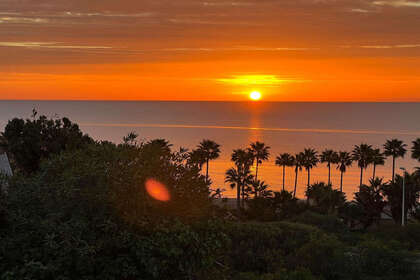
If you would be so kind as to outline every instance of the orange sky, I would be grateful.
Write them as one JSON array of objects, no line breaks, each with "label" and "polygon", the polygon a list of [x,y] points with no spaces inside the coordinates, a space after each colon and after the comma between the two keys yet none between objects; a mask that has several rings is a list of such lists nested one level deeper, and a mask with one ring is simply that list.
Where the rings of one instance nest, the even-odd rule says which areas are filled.
[{"label": "orange sky", "polygon": [[250,91],[259,90],[266,101],[420,101],[420,0],[386,0],[382,1],[364,0],[287,0],[229,1],[165,0],[75,1],[54,0],[5,0],[0,3],[0,99],[84,99],[137,100],[246,100]]}]

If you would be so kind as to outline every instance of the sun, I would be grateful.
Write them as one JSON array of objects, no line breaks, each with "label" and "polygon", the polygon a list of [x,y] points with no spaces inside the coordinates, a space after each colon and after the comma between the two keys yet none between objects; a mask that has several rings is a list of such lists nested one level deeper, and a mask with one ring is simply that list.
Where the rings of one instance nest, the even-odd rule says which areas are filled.
[{"label": "sun", "polygon": [[260,92],[256,91],[254,91],[250,93],[249,98],[254,101],[256,101],[260,100],[262,96]]}]

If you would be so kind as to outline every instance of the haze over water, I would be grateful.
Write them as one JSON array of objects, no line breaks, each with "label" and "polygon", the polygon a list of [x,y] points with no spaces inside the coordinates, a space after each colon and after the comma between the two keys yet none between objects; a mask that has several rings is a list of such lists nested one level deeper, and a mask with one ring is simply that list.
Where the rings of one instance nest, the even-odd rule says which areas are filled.
[{"label": "haze over water", "polygon": [[[118,143],[129,132],[136,131],[143,140],[162,138],[169,140],[177,150],[181,146],[192,149],[204,138],[213,140],[221,145],[222,153],[220,159],[210,162],[210,175],[214,183],[212,188],[226,188],[225,196],[234,197],[235,193],[224,181],[224,172],[234,164],[230,160],[232,149],[245,148],[253,141],[262,141],[271,147],[271,160],[262,164],[259,177],[265,181],[275,190],[280,190],[282,181],[281,168],[274,165],[275,157],[280,153],[287,152],[293,154],[297,153],[308,147],[314,148],[319,152],[328,149],[351,151],[356,144],[367,143],[381,148],[387,139],[396,138],[403,140],[411,149],[411,142],[420,136],[420,103],[315,103],[237,102],[134,102],[82,101],[0,101],[0,127],[2,131],[8,120],[14,117],[30,117],[32,109],[36,108],[40,113],[50,116],[68,117],[79,124],[82,130],[98,140],[109,140]],[[350,200],[358,187],[360,172],[355,162],[344,176],[344,190]],[[311,182],[327,181],[327,169],[324,163],[312,171]],[[418,164],[412,159],[410,150],[404,159],[397,160],[397,171],[402,166],[412,170]],[[377,176],[390,180],[392,159],[388,159],[385,166],[377,166]],[[302,197],[306,188],[306,172],[302,171],[299,176],[298,187],[298,196]],[[288,190],[292,190],[294,182],[294,169],[288,168],[286,172],[286,185]],[[339,173],[334,166],[332,170],[334,188],[339,188]],[[372,171],[371,166],[365,173],[364,182],[367,183]]]}]

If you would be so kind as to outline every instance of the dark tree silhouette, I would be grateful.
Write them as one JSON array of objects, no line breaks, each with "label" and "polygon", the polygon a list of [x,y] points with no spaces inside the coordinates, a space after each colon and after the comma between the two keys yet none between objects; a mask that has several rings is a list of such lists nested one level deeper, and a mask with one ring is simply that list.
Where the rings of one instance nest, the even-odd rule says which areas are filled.
[{"label": "dark tree silhouette", "polygon": [[297,154],[296,154],[294,158],[295,174],[295,181],[293,194],[293,198],[297,197],[296,196],[297,188],[298,176],[298,172],[301,171],[304,163],[304,156],[302,152]]},{"label": "dark tree silhouette", "polygon": [[373,172],[372,179],[374,180],[376,177],[376,167],[379,165],[384,165],[386,157],[385,156],[380,150],[381,149],[373,149],[372,152],[371,157],[371,161],[373,165]]},{"label": "dark tree silhouette", "polygon": [[256,142],[250,144],[251,147],[247,150],[253,155],[253,157],[256,163],[256,168],[255,179],[258,180],[258,172],[259,166],[263,161],[267,161],[269,158],[269,151],[270,147],[265,145],[266,144],[256,141]]},{"label": "dark tree silhouette", "polygon": [[217,159],[220,155],[220,145],[215,142],[214,141],[205,139],[201,142],[197,148],[198,151],[203,154],[205,159],[206,165],[206,181],[209,182],[209,161],[212,160]]},{"label": "dark tree silhouette", "polygon": [[395,169],[396,159],[399,158],[404,158],[405,155],[407,151],[406,148],[407,145],[403,143],[403,141],[396,139],[390,139],[392,140],[387,140],[387,141],[384,145],[384,154],[388,157],[392,157],[393,161],[392,174],[392,182],[394,182],[395,173]]},{"label": "dark tree silhouette", "polygon": [[277,156],[275,163],[276,165],[284,167],[283,168],[283,173],[282,178],[283,182],[282,189],[284,192],[285,188],[285,168],[294,166],[294,157],[291,155],[287,153],[284,153]]},{"label": "dark tree silhouette", "polygon": [[368,166],[371,162],[371,160],[370,156],[372,153],[372,146],[367,144],[363,144],[359,145],[356,145],[353,151],[353,160],[358,162],[358,167],[359,167],[361,171],[360,176],[360,183],[359,187],[363,185],[363,172]]},{"label": "dark tree silhouette", "polygon": [[332,150],[326,150],[324,151],[323,151],[320,157],[320,162],[323,163],[327,163],[328,171],[328,185],[332,184],[331,183],[331,164],[337,164],[338,162],[338,153]]},{"label": "dark tree silhouette", "polygon": [[317,151],[311,148],[307,149],[305,149],[303,153],[303,166],[306,169],[308,177],[307,186],[310,186],[310,172],[312,168],[316,167],[319,161],[317,153]]},{"label": "dark tree silhouette", "polygon": [[339,169],[341,174],[340,185],[340,190],[342,193],[343,189],[343,176],[346,171],[347,171],[347,168],[351,166],[353,161],[353,158],[351,154],[347,152],[339,152],[338,157],[338,164],[337,169]]},{"label": "dark tree silhouette", "polygon": [[416,160],[420,161],[420,138],[416,139],[416,140],[411,143],[413,143],[412,150],[412,158],[414,159],[418,159]]}]

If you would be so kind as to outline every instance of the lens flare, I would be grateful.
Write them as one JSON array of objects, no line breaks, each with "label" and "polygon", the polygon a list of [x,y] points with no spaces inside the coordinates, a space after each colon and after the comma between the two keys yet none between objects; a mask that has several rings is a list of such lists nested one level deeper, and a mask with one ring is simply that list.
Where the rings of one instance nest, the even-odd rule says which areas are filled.
[{"label": "lens flare", "polygon": [[153,198],[160,201],[166,202],[170,200],[170,194],[166,186],[160,182],[154,179],[148,179],[145,184],[145,187],[148,194]]}]

